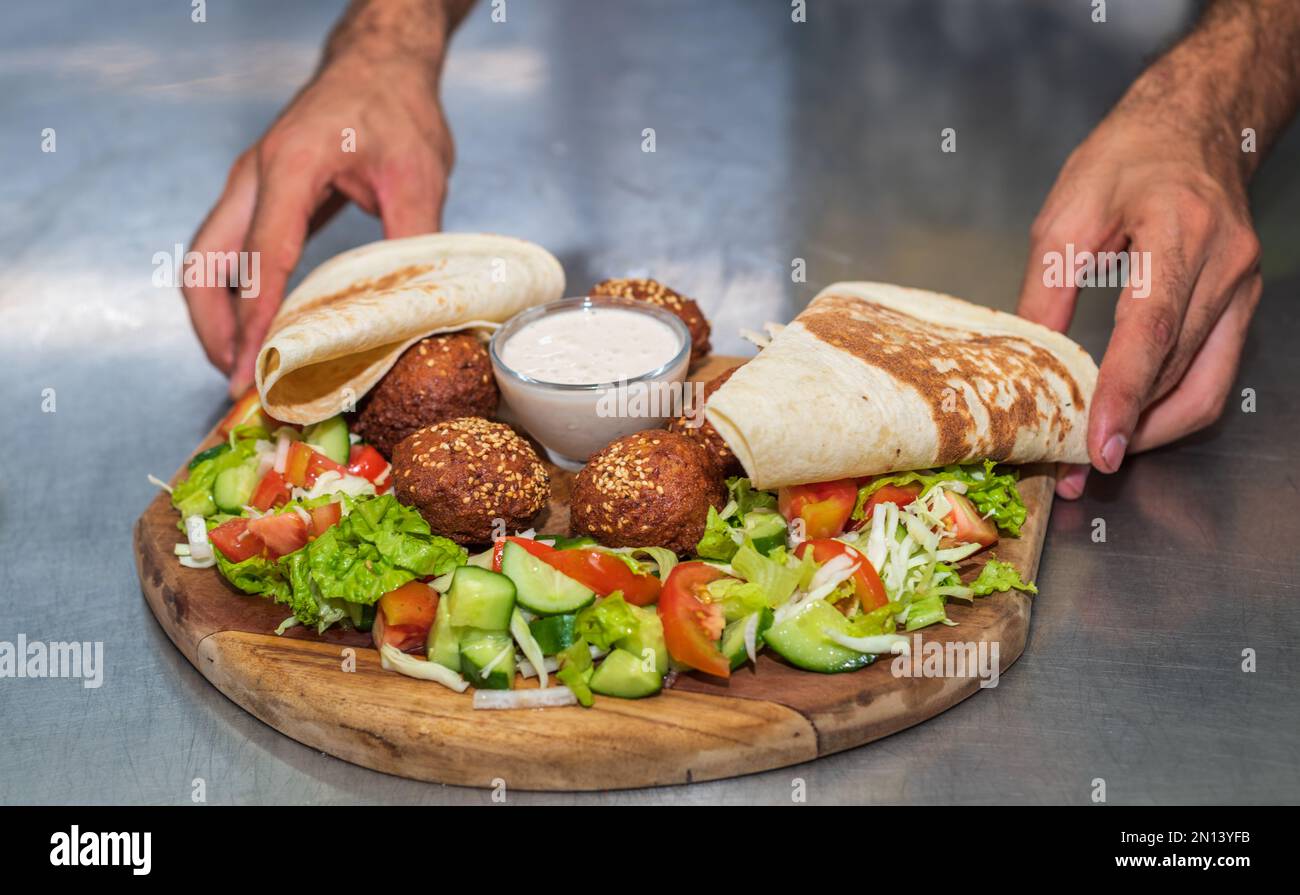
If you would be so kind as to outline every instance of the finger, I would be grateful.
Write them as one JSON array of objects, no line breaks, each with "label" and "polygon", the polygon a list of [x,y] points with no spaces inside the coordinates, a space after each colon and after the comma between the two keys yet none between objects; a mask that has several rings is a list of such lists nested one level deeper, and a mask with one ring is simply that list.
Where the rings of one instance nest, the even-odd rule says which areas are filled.
[{"label": "finger", "polygon": [[1063,464],[1058,464],[1056,491],[1057,496],[1067,500],[1073,500],[1082,496],[1091,467],[1085,464]]},{"label": "finger", "polygon": [[1157,400],[1170,392],[1183,378],[1193,360],[1199,353],[1208,336],[1230,304],[1237,299],[1244,284],[1258,276],[1260,247],[1253,230],[1247,225],[1235,229],[1231,235],[1217,239],[1215,249],[1198,278],[1176,343],[1158,377],[1152,398]]},{"label": "finger", "polygon": [[232,396],[242,395],[253,382],[255,360],[271,321],[282,300],[286,283],[300,255],[313,214],[325,197],[328,172],[313,170],[314,157],[303,153],[293,153],[269,161],[260,175],[258,196],[244,249],[257,259],[259,278],[251,296],[238,298],[238,331],[230,389]]},{"label": "finger", "polygon": [[389,162],[380,169],[375,188],[386,238],[396,238],[439,231],[446,189],[445,174],[432,162],[414,161]]},{"label": "finger", "polygon": [[1123,248],[1125,241],[1117,225],[1104,222],[1103,212],[1099,209],[1095,211],[1071,211],[1068,215],[1051,217],[1046,224],[1035,222],[1017,309],[1020,316],[1058,331],[1065,331],[1070,324],[1078,298],[1079,286],[1073,275],[1071,258],[1086,252],[1117,251]]},{"label": "finger", "polygon": [[1250,321],[1262,290],[1262,282],[1257,275],[1241,285],[1228,307],[1217,321],[1174,390],[1150,406],[1142,416],[1133,436],[1132,451],[1143,451],[1164,445],[1210,425],[1221,415],[1233,383],[1243,350]]},{"label": "finger", "polygon": [[[205,258],[208,253],[232,253],[241,250],[251,217],[256,197],[256,171],[251,155],[247,154],[235,162],[221,195],[194,237],[191,249]],[[207,283],[205,278],[198,286],[181,286],[193,327],[210,362],[228,376],[232,368],[237,325],[230,288],[216,283]]]},{"label": "finger", "polygon": [[1166,228],[1152,237],[1133,239],[1134,252],[1143,257],[1151,257],[1154,268],[1148,270],[1150,295],[1135,295],[1132,282],[1122,290],[1117,303],[1115,327],[1101,365],[1090,413],[1088,439],[1089,454],[1094,466],[1104,474],[1118,471],[1140,415],[1149,402],[1156,378],[1178,337],[1182,319],[1194,285],[1176,233]]}]

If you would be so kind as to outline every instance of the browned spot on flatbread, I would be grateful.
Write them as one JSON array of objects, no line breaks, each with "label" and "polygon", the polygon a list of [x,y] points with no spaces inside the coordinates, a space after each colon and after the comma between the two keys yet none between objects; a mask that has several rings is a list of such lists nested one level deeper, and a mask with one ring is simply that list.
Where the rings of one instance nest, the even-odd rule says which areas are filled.
[{"label": "browned spot on flatbread", "polygon": [[401,267],[380,276],[355,281],[343,289],[324,295],[304,300],[285,310],[275,322],[277,331],[311,311],[330,305],[355,296],[380,292],[403,287],[434,269],[435,265],[427,264],[420,264]]},{"label": "browned spot on flatbread", "polygon": [[[1004,458],[1010,456],[1020,430],[1032,428],[1054,430],[1061,441],[1072,424],[1060,413],[1060,400],[1047,377],[1049,373],[1064,382],[1076,407],[1084,406],[1083,394],[1073,376],[1055,355],[1038,344],[1016,336],[987,334],[926,322],[872,302],[830,294],[820,298],[797,318],[814,336],[882,370],[901,383],[914,388],[929,406],[938,434],[938,464],[954,463],[977,457]],[[967,401],[971,390],[987,411],[991,423],[982,436]],[[1037,407],[1040,396],[1052,410],[1046,417]]]}]

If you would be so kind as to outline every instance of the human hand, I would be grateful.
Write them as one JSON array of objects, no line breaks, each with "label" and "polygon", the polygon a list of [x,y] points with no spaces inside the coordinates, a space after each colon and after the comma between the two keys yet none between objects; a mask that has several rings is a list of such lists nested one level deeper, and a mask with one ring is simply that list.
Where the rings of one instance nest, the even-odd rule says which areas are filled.
[{"label": "human hand", "polygon": [[[1150,259],[1141,289],[1132,277],[1118,298],[1113,332],[1102,362],[1089,417],[1088,450],[1092,465],[1104,474],[1117,471],[1126,454],[1158,447],[1212,424],[1226,404],[1262,285],[1259,269],[1260,246],[1252,225],[1245,188],[1247,168],[1230,130],[1215,139],[1182,122],[1200,120],[1183,109],[1155,108],[1137,88],[1069,157],[1032,228],[1030,252],[1018,309],[1021,315],[1063,332],[1069,326],[1078,296],[1078,287],[1044,286],[1045,256],[1073,244],[1076,254],[1126,251]],[[1088,466],[1063,469],[1057,488],[1058,495],[1071,499],[1082,495]]]},{"label": "human hand", "polygon": [[[256,297],[243,298],[225,287],[211,283],[183,290],[194,328],[210,361],[230,377],[230,393],[237,398],[252,384],[255,359],[309,233],[339,210],[347,199],[382,219],[385,237],[394,238],[438,230],[453,153],[451,136],[437,97],[439,58],[391,47],[378,51],[350,52],[345,48],[328,59],[261,138],[235,161],[222,194],[193,239],[192,250],[199,253],[260,252],[260,282]],[[345,148],[346,128],[356,135],[350,151]]]}]

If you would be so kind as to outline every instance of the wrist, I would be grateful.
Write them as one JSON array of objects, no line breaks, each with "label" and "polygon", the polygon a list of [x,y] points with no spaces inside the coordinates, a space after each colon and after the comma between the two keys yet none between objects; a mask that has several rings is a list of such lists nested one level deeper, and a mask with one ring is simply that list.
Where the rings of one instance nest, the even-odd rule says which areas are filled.
[{"label": "wrist", "polygon": [[443,0],[355,0],[330,36],[322,56],[321,69],[340,67],[367,70],[396,65],[416,69],[435,86],[440,75],[449,35],[454,23]]}]

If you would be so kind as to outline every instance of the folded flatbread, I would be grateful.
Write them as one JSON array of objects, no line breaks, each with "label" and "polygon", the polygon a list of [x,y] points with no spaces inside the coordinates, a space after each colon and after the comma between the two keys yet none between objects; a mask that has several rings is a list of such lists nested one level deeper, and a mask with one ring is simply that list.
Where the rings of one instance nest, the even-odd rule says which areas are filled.
[{"label": "folded flatbread", "polygon": [[876,283],[844,282],[825,288],[796,319],[709,398],[705,415],[737,456],[756,486],[763,489],[987,459],[1017,464],[1044,461],[1087,463],[1087,416],[1098,369],[1088,354],[1069,338],[1025,319],[934,292]]},{"label": "folded flatbread", "polygon": [[401,354],[416,341],[428,335],[472,328],[490,330],[525,308],[561,298],[566,280],[559,261],[539,245],[508,237],[482,234],[434,234],[377,242],[342,253],[313,270],[285,300],[274,319],[256,362],[256,381],[264,409],[276,419],[303,424],[320,421],[352,407],[391,368]]}]

